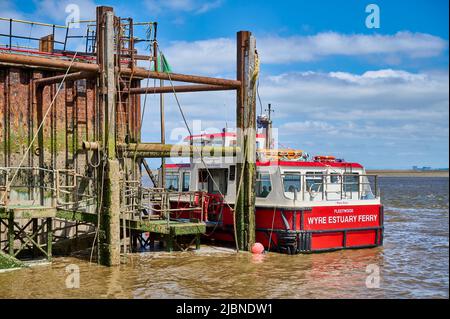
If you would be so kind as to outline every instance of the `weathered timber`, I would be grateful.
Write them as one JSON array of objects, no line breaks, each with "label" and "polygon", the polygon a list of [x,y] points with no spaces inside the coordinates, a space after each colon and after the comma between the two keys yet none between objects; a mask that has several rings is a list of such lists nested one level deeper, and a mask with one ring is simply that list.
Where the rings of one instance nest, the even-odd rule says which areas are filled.
[{"label": "weathered timber", "polygon": [[125,93],[132,94],[150,94],[171,93],[201,92],[204,91],[218,91],[233,90],[237,89],[233,86],[209,85],[176,85],[178,86],[150,87],[136,88],[132,88]]},{"label": "weathered timber", "polygon": [[256,48],[255,41],[250,32],[246,31],[240,31],[237,35],[237,78],[241,85],[237,91],[237,111],[236,116],[238,132],[237,137],[237,144],[242,150],[240,159],[237,164],[236,177],[236,199],[235,212],[236,231],[238,248],[242,250],[249,250],[255,240],[255,198],[254,193],[256,178],[255,145],[256,137],[256,105],[254,97],[254,89],[252,81],[253,72],[255,67],[255,52]]},{"label": "weathered timber", "polygon": [[97,55],[102,57],[100,65],[105,76],[100,78],[100,83],[103,95],[101,100],[104,117],[103,144],[108,157],[103,192],[103,199],[102,206],[100,210],[99,241],[99,258],[100,264],[108,266],[120,265],[120,167],[116,155],[115,135],[116,131],[115,102],[116,86],[114,68],[114,14],[111,7],[99,7],[97,10],[97,18],[104,26],[101,31],[102,35],[101,39],[103,42],[98,47],[99,51]]},{"label": "weathered timber", "polygon": [[[7,53],[2,53],[0,56],[0,63],[13,64],[22,66],[43,67],[65,70],[70,67],[71,71],[84,71],[96,73],[100,73],[100,68],[98,64],[81,62],[72,62],[69,60],[64,60],[53,58],[48,58]],[[138,79],[151,78],[153,79],[168,80],[179,82],[185,82],[201,84],[215,85],[236,88],[240,87],[240,82],[235,80],[216,78],[201,76],[151,71],[140,68],[134,68],[133,70],[129,68],[123,68],[120,70],[122,75],[127,76],[132,76]]]}]

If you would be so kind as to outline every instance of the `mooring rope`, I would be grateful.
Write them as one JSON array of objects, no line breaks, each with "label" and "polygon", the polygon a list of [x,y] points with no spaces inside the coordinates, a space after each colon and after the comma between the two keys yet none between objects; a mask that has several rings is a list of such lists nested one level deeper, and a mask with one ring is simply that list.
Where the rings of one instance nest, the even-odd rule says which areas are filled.
[{"label": "mooring rope", "polygon": [[270,252],[271,245],[273,232],[274,223],[275,219],[276,211],[276,206],[274,207],[272,223],[271,227],[271,231],[269,236],[269,240],[268,251]]}]

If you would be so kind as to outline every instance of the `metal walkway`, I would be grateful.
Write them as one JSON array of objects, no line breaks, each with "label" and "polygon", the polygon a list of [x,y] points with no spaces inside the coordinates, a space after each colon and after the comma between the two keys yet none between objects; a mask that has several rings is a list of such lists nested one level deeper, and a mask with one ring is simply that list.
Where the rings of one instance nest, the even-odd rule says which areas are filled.
[{"label": "metal walkway", "polygon": [[[0,237],[0,249],[12,256],[17,257],[25,250],[31,251],[33,255],[43,255],[50,260],[52,256],[52,245],[55,241],[53,225],[55,220],[63,220],[78,223],[86,223],[97,227],[99,219],[94,177],[83,176],[72,170],[55,170],[25,167],[0,167],[0,223],[6,230],[6,238]],[[178,240],[182,237],[189,237],[188,247],[193,243],[199,248],[201,234],[206,233],[206,224],[204,220],[204,192],[174,192],[163,189],[142,187],[139,181],[121,183],[121,192],[120,225],[122,238],[130,238],[130,247],[135,247],[138,242],[145,248],[150,247],[155,240],[165,241],[168,252],[175,248],[186,249],[186,243]],[[186,219],[174,218],[174,214],[181,211],[188,212],[191,217]],[[173,203],[182,200],[185,206],[173,209]],[[125,252],[127,245],[123,239]]]}]

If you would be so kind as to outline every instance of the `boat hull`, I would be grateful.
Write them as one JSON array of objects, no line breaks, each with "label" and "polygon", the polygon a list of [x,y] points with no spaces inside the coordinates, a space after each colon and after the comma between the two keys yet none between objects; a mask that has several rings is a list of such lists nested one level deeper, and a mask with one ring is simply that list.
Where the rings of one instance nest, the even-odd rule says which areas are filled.
[{"label": "boat hull", "polygon": [[[374,205],[345,205],[293,208],[257,207],[255,212],[256,234],[256,241],[264,245],[266,250],[290,254],[319,252],[343,249],[369,248],[383,245],[383,206],[379,204]],[[232,210],[230,206],[224,205],[212,212],[208,212],[207,217],[208,226],[207,237],[221,241],[234,242],[234,223]]]}]

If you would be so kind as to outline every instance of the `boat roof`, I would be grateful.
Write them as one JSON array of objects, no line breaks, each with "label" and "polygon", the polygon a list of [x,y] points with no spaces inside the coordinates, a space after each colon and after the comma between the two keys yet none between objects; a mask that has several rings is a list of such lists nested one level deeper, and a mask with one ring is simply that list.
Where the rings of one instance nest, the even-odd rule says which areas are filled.
[{"label": "boat roof", "polygon": [[[297,167],[324,167],[347,168],[363,168],[362,164],[357,163],[341,162],[328,162],[306,161],[275,161],[265,162],[257,161],[256,164],[258,166],[274,166]],[[168,168],[186,168],[190,167],[190,163],[182,163],[180,164],[166,164],[165,167]]]}]

